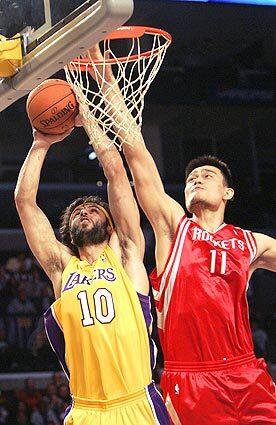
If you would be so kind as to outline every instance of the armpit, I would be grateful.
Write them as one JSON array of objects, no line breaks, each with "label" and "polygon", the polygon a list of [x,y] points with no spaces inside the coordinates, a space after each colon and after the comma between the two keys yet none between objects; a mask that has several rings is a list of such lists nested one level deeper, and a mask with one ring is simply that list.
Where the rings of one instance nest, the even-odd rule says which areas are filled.
[{"label": "armpit", "polygon": [[119,243],[121,251],[121,259],[123,266],[125,266],[129,259],[131,254],[130,250],[130,246],[131,242],[128,238],[120,238],[119,241]]},{"label": "armpit", "polygon": [[53,274],[57,273],[57,272],[61,273],[62,271],[62,269],[61,260],[54,257],[50,257],[46,262],[45,266],[47,270],[47,273],[52,275]]}]

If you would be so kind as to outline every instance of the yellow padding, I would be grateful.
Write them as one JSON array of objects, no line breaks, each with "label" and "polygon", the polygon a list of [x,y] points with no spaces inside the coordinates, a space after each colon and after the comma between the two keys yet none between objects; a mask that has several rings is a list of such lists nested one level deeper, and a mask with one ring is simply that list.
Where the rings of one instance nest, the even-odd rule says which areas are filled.
[{"label": "yellow padding", "polygon": [[16,34],[12,39],[6,39],[4,36],[0,35],[0,77],[10,77],[16,74],[18,70],[22,65],[23,61],[21,42],[20,34]]}]

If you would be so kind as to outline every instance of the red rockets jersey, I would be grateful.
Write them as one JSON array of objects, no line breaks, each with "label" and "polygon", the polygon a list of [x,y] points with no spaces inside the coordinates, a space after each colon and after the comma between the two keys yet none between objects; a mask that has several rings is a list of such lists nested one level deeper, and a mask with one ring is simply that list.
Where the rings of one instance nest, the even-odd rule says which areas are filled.
[{"label": "red rockets jersey", "polygon": [[184,216],[179,223],[171,248],[168,259],[162,274],[157,276],[155,269],[150,276],[157,309],[157,316],[159,332],[164,355],[166,361],[193,362],[199,362],[223,360],[254,351],[250,328],[246,292],[248,284],[250,263],[254,260],[257,251],[255,239],[252,233],[229,224],[223,224],[214,234],[205,230],[192,220]]}]

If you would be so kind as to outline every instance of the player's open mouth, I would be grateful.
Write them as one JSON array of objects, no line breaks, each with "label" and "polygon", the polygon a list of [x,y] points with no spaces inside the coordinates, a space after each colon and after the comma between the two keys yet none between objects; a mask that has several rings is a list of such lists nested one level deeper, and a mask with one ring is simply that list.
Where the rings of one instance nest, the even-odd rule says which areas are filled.
[{"label": "player's open mouth", "polygon": [[85,222],[89,222],[90,221],[86,218],[81,218],[80,221],[81,223]]}]

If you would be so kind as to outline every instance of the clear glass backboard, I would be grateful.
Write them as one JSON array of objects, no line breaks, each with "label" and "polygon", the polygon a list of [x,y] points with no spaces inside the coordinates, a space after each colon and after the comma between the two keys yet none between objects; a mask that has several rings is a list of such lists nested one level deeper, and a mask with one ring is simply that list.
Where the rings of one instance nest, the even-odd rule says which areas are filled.
[{"label": "clear glass backboard", "polygon": [[70,60],[86,51],[90,46],[103,39],[107,34],[125,23],[133,13],[133,0],[18,0],[0,0],[0,35],[10,39],[20,33],[23,57],[23,64],[15,75],[0,80],[0,111],[22,97],[44,80],[65,66]]},{"label": "clear glass backboard", "polygon": [[89,7],[92,3],[96,3],[97,0],[87,2],[82,0],[12,0],[0,0],[0,34],[6,37],[10,37],[28,27],[32,27],[36,34],[42,36],[61,20],[67,17],[72,12],[80,6]]}]

